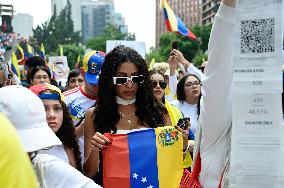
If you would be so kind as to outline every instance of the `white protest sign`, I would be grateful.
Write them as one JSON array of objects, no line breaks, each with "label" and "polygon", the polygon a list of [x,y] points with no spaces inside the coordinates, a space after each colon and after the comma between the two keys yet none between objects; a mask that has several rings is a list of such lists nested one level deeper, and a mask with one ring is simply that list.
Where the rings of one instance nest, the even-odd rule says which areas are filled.
[{"label": "white protest sign", "polygon": [[67,58],[66,56],[52,56],[48,58],[50,59],[49,60],[48,65],[51,69],[54,75],[53,76],[54,78],[58,83],[61,82],[61,86],[65,86],[66,84],[69,72],[69,70],[70,70],[68,65]]},{"label": "white protest sign", "polygon": [[283,187],[284,181],[284,135],[281,98],[282,86],[282,65],[283,35],[282,20],[283,8],[281,0],[238,0],[237,5],[237,10],[235,36],[234,73],[233,77],[234,87],[231,144],[230,179],[230,187],[255,188],[278,188]]}]

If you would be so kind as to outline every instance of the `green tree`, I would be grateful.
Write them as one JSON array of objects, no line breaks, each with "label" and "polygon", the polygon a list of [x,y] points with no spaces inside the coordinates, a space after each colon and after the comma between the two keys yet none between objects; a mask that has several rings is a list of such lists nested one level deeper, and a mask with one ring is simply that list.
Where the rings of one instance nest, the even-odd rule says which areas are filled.
[{"label": "green tree", "polygon": [[36,29],[33,29],[33,34],[34,32],[33,38],[35,38],[38,43],[39,44],[43,43],[45,47],[46,52],[49,53],[56,52],[57,49],[59,44],[64,45],[70,44],[74,44],[78,45],[81,41],[80,31],[75,32],[74,29],[74,24],[72,19],[71,18],[71,5],[69,1],[67,1],[67,4],[65,8],[61,11],[59,15],[56,15],[56,6],[53,8],[55,9],[54,13],[49,21],[44,23],[40,26],[37,26]]},{"label": "green tree", "polygon": [[106,41],[109,40],[135,40],[135,34],[131,33],[122,33],[117,27],[112,25],[108,25],[105,29],[105,31],[103,35],[90,39],[86,42],[86,47],[89,48],[106,52]]}]

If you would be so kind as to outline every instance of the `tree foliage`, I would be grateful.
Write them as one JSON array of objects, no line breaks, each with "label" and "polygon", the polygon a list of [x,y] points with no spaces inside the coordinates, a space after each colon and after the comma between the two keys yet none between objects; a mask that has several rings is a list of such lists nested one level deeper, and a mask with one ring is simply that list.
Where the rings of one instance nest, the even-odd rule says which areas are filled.
[{"label": "tree foliage", "polygon": [[45,47],[46,52],[49,53],[54,53],[58,49],[58,45],[76,44],[78,45],[81,41],[80,31],[75,32],[74,30],[74,26],[73,21],[71,17],[71,5],[69,1],[67,1],[67,4],[65,8],[61,11],[59,15],[56,15],[56,10],[54,10],[54,13],[50,19],[50,20],[44,23],[40,26],[37,26],[36,29],[33,29],[33,37],[37,42],[39,44],[43,43]]},{"label": "tree foliage", "polygon": [[122,33],[117,27],[112,25],[108,25],[105,29],[105,31],[103,35],[90,39],[86,42],[86,47],[89,48],[96,50],[104,51],[105,53],[106,49],[106,41],[109,40],[135,40],[135,35],[132,33]]},{"label": "tree foliage", "polygon": [[151,48],[149,54],[147,54],[146,59],[149,63],[153,57],[154,58],[155,58],[157,62],[167,61],[168,60],[171,49],[171,42],[175,40],[179,41],[178,42],[178,48],[183,54],[186,59],[191,62],[197,65],[197,66],[201,64],[203,60],[203,59],[207,60],[207,54],[206,56],[208,45],[208,43],[210,35],[211,29],[211,25],[205,26],[196,25],[191,28],[191,31],[197,36],[197,40],[192,40],[187,37],[179,35],[175,33],[168,32],[164,34],[160,37],[160,47],[155,49],[156,48]]}]

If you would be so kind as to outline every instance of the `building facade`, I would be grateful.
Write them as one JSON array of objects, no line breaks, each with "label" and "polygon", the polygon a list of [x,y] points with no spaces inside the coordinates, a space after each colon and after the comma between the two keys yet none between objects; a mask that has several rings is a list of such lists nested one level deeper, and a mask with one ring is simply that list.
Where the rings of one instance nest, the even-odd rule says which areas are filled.
[{"label": "building facade", "polygon": [[[175,14],[177,16],[185,23],[188,28],[192,27],[192,26],[197,24],[201,24],[201,4],[201,0],[168,0],[169,6],[171,7]],[[167,32],[166,26],[165,24],[164,15],[163,11],[160,6],[160,0],[156,0],[156,38],[155,36],[156,43],[156,47],[159,47],[159,42],[160,36],[166,32]]]},{"label": "building facade", "polygon": [[206,25],[214,23],[213,22],[213,18],[214,20],[215,15],[217,12],[220,5],[220,0],[202,0],[202,25]]},{"label": "building facade", "polygon": [[18,33],[25,38],[28,38],[33,35],[33,30],[32,32],[33,26],[33,16],[29,14],[23,13],[16,13],[18,14],[14,15],[12,23],[13,29],[14,32]]},{"label": "building facade", "polygon": [[122,32],[127,33],[128,29],[124,22],[124,18],[122,17],[120,13],[115,13],[114,10],[114,4],[113,0],[107,0],[95,1],[85,0],[81,2],[81,6],[82,28],[82,38],[85,43],[88,39],[96,37],[104,34],[105,29],[107,25],[111,24],[117,26],[120,30]]}]

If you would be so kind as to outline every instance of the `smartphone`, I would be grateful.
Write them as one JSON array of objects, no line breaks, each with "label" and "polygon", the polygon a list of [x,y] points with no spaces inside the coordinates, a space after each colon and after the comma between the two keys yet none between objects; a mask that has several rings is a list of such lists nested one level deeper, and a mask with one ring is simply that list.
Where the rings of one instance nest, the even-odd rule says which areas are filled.
[{"label": "smartphone", "polygon": [[183,130],[187,130],[190,126],[190,118],[182,118],[181,120],[180,118],[177,124],[177,126],[183,129]]},{"label": "smartphone", "polygon": [[178,47],[178,41],[172,41],[172,50],[175,49],[179,48]]}]

